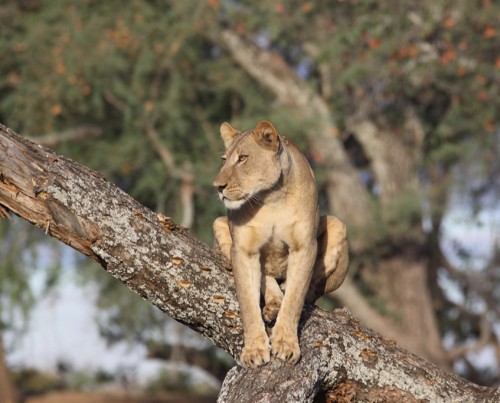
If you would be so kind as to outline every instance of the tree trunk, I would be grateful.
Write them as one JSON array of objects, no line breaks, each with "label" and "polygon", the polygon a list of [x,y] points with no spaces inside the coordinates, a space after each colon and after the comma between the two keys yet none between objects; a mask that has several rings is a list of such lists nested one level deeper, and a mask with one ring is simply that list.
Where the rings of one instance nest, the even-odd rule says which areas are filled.
[{"label": "tree trunk", "polygon": [[0,403],[14,403],[17,401],[15,388],[11,379],[6,360],[4,348],[3,343],[3,338],[0,334]]},{"label": "tree trunk", "polygon": [[[419,355],[427,358],[439,365],[446,368],[451,368],[450,358],[443,348],[428,286],[426,267],[426,261],[420,261],[416,258],[408,259],[399,256],[391,259],[385,259],[380,264],[384,266],[379,272],[379,283],[385,284],[379,288],[381,297],[387,302],[386,309],[398,315],[396,322],[402,333],[398,339],[403,347]],[[393,280],[397,278],[397,283]]]},{"label": "tree trunk", "polygon": [[[397,340],[403,346],[445,368],[451,368],[451,361],[442,344],[437,321],[435,316],[429,291],[427,273],[428,263],[422,253],[425,238],[421,228],[421,214],[415,214],[418,218],[411,228],[403,234],[391,235],[383,243],[398,252],[391,252],[386,256],[381,257],[376,267],[368,272],[377,295],[385,303],[387,311],[397,315],[394,324],[401,330]],[[417,178],[415,157],[418,153],[423,139],[423,129],[414,114],[409,111],[405,117],[406,124],[400,130],[390,125],[368,119],[370,106],[368,100],[360,105],[356,115],[349,119],[348,126],[361,144],[371,162],[380,190],[380,211],[382,215],[392,214],[395,204],[402,195],[421,195]],[[373,326],[376,330],[386,334],[384,329]],[[388,225],[398,226],[399,222],[394,223],[390,221]]]},{"label": "tree trunk", "polygon": [[[194,238],[187,231],[170,220],[149,210],[96,173],[43,147],[26,140],[0,125],[0,211],[6,214],[11,211],[100,263],[102,267],[131,289],[178,321],[187,325],[236,357],[240,355],[242,344],[242,329],[233,279],[228,271],[228,263],[222,256]],[[500,393],[497,389],[476,386],[413,355],[359,324],[347,311],[341,310],[329,313],[318,308],[306,307],[300,325],[301,361],[294,367],[275,360],[269,364],[254,370],[232,369],[226,379],[220,395],[220,401],[312,401],[317,395],[337,400],[449,401],[459,402],[482,401],[499,401]]]}]

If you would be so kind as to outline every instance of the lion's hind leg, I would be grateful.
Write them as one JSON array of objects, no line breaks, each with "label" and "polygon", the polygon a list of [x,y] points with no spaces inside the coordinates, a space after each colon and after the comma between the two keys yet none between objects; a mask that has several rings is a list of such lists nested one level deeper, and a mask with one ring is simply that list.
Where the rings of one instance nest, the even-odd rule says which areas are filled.
[{"label": "lion's hind leg", "polygon": [[348,253],[347,232],[345,225],[337,218],[333,216],[321,216],[318,229],[318,251],[317,256],[313,270],[313,274],[307,298],[307,302],[312,303],[324,294],[331,292],[338,288],[344,280],[347,272],[349,261]]},{"label": "lion's hind leg", "polygon": [[261,287],[262,293],[264,297],[265,305],[262,311],[262,315],[266,323],[270,323],[274,321],[277,317],[283,298],[283,293],[275,278],[271,276],[267,275],[263,275],[261,282],[262,282]]}]

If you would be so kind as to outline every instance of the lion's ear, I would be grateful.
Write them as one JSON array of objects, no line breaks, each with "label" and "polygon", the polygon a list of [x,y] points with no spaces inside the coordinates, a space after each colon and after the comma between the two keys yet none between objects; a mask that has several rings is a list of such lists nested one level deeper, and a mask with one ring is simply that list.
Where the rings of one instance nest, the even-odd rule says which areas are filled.
[{"label": "lion's ear", "polygon": [[225,122],[221,125],[220,129],[220,133],[224,143],[226,149],[228,149],[233,142],[235,137],[240,133],[235,129],[229,124],[229,123]]},{"label": "lion's ear", "polygon": [[279,148],[279,137],[277,131],[273,125],[273,124],[267,121],[260,121],[256,126],[254,132],[255,138],[258,144],[265,148],[271,149],[277,152]]}]

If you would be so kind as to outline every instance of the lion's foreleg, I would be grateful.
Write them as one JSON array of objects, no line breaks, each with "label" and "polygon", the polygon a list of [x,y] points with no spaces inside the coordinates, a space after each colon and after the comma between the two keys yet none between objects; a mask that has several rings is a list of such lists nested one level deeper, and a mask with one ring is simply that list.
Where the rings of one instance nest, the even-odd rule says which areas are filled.
[{"label": "lion's foreleg", "polygon": [[312,268],[315,259],[317,248],[316,239],[313,238],[302,247],[290,251],[288,259],[287,279],[285,293],[271,337],[271,348],[274,355],[282,360],[292,363],[296,363],[300,356],[300,350],[298,342],[298,324],[312,274]]},{"label": "lion's foreleg", "polygon": [[253,368],[263,364],[270,360],[270,354],[269,339],[265,330],[264,322],[261,313],[260,304],[261,270],[258,250],[254,252],[250,252],[240,247],[235,242],[231,251],[231,258],[233,266],[233,271],[243,327],[244,339],[244,347],[240,359],[241,365],[245,367],[249,367]]}]

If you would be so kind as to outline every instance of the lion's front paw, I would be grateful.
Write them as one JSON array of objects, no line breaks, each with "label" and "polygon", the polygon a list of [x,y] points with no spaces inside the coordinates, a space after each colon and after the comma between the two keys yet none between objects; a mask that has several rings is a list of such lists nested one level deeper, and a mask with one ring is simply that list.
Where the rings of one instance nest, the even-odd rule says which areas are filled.
[{"label": "lion's front paw", "polygon": [[270,355],[269,340],[266,336],[257,338],[250,341],[246,341],[240,359],[241,365],[246,368],[255,368],[266,363],[270,361]]},{"label": "lion's front paw", "polygon": [[271,347],[273,356],[274,356],[284,361],[292,364],[296,364],[300,357],[300,350],[296,334],[284,331],[283,329],[274,327],[271,339]]}]

